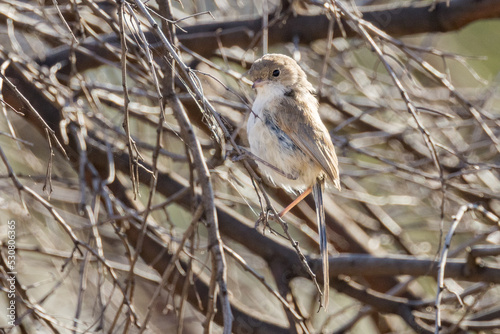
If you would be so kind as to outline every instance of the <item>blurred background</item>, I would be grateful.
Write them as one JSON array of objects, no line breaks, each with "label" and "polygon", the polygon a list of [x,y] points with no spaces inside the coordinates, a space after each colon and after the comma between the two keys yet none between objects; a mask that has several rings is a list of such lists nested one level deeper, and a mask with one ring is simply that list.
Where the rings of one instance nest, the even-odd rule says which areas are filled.
[{"label": "blurred background", "polygon": [[[124,332],[169,333],[223,332],[224,302],[230,303],[233,316],[232,333],[388,333],[439,332],[437,322],[442,321],[442,333],[496,333],[500,327],[499,287],[500,143],[500,111],[498,107],[500,5],[492,1],[282,1],[198,1],[146,2],[147,12],[159,25],[156,31],[138,3],[90,0],[49,2],[2,0],[0,4],[0,119],[0,146],[4,161],[0,170],[0,235],[2,260],[0,309],[5,310],[10,301],[8,294],[8,221],[16,221],[16,322],[13,328],[0,310],[0,326],[8,333]],[[271,219],[267,228],[264,214],[270,204],[278,212],[296,197],[264,182],[254,162],[241,156],[240,147],[247,147],[246,122],[254,96],[250,81],[243,76],[255,59],[270,52],[294,56],[317,89],[321,116],[329,130],[340,160],[342,192],[330,187],[325,201],[331,257],[330,308],[318,310],[319,293],[280,225]],[[284,217],[314,273],[322,277],[312,196]],[[438,268],[446,262],[442,249],[449,249],[444,281],[438,278]],[[158,34],[160,29],[175,47],[171,50]],[[219,293],[227,283],[228,296]]]}]

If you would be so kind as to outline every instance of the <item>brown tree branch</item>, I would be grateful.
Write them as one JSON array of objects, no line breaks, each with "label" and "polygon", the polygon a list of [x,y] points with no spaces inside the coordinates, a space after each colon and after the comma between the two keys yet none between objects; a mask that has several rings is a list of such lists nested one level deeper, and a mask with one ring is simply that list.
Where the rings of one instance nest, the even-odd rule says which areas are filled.
[{"label": "brown tree branch", "polygon": [[[241,216],[221,201],[214,200],[213,196],[209,199],[211,210],[210,214],[218,222],[221,235],[236,241],[255,254],[262,257],[269,266],[273,268],[277,279],[286,274],[286,282],[295,277],[308,277],[304,272],[293,250],[281,243],[279,238],[268,237],[261,234],[253,227],[253,222],[246,218]],[[436,275],[436,262],[430,259],[418,259],[407,256],[383,256],[376,257],[363,255],[360,257],[352,255],[332,256],[331,261],[333,271],[329,273],[334,277],[340,272],[347,275],[359,276],[364,280],[364,284],[379,291],[385,292],[392,286],[396,280],[393,276],[410,274],[416,277],[423,275]],[[45,119],[61,140],[66,137],[65,129],[60,127],[63,119],[67,113],[58,103],[49,100],[51,92],[44,92],[40,86],[47,83],[42,76],[38,77],[30,74],[25,77],[22,72],[27,70],[21,65],[12,70],[11,66],[5,66],[8,70],[7,76],[11,79],[15,86],[33,103],[34,113],[28,110],[26,117],[40,129],[40,123],[36,124],[34,116],[38,114]],[[330,233],[332,244],[336,244],[339,240],[343,247],[339,247],[342,251],[371,252],[368,241],[377,241],[369,236],[370,227],[364,226],[363,217],[355,217],[349,214],[357,210],[348,211],[347,205],[343,206],[346,202],[341,201],[349,197],[345,197],[336,203],[329,203],[328,212],[328,225],[331,230],[339,231],[341,237],[334,239],[335,233]],[[415,165],[411,158],[402,162],[395,162],[400,160],[389,157],[383,163],[389,163],[387,170],[394,170],[394,177],[403,177],[410,179],[410,174],[417,178],[421,176],[422,180],[418,184],[435,191],[440,189],[439,185],[435,188],[436,177],[428,173],[426,166],[430,166],[429,155],[420,146],[420,150],[414,140],[410,138],[408,142],[405,142],[406,136],[403,132],[408,132],[408,128],[403,127],[397,131],[388,131],[380,136],[408,146],[404,150],[422,161]],[[346,293],[364,303],[372,305],[379,311],[397,314],[416,330],[421,330],[413,325],[414,319],[413,309],[418,309],[422,303],[418,298],[405,296],[405,299],[397,300],[388,297],[389,293],[384,295],[370,292],[364,293],[365,287],[357,287],[352,284],[345,286],[336,284],[335,288]],[[89,131],[90,135],[85,137],[89,139],[88,148],[85,152],[89,154],[88,163],[85,159],[85,165],[91,168],[91,164],[97,167],[103,178],[107,176],[107,169],[111,168],[107,162],[111,159],[105,157],[113,151],[117,170],[123,173],[128,173],[130,167],[127,163],[129,155],[123,153],[120,148],[112,143],[108,144],[108,148],[101,142],[108,139],[99,134],[99,131]],[[480,262],[453,259],[448,261],[446,275],[464,281],[472,281],[479,280],[487,282],[497,283],[499,272],[499,268],[487,265],[483,266],[476,264]],[[189,195],[194,183],[192,179],[188,182],[174,174],[158,173],[157,178],[158,192],[167,195],[183,193],[187,195],[180,197],[176,196],[175,202],[181,206],[190,210],[193,206],[193,202],[198,203],[205,199],[202,192]],[[238,308],[234,302],[230,306],[235,319],[234,326],[235,331],[249,328],[248,332],[288,332],[290,329],[274,325],[272,320],[259,322],[259,315],[253,314],[254,310]],[[168,246],[155,239],[149,226],[143,225],[148,229],[145,235],[144,245],[138,249],[142,258],[160,272],[167,265],[172,266],[174,259],[168,255],[164,257],[158,254],[168,254]],[[196,298],[201,298],[201,305],[210,304],[211,289],[212,285],[197,279],[195,286],[200,296],[196,296],[193,289],[188,289],[190,295],[186,297],[193,306],[198,307],[200,301]],[[109,185],[114,197],[116,196],[132,210],[135,204],[127,198],[125,186],[118,181]],[[78,167],[81,151],[75,143],[75,135],[69,134],[69,141],[64,143],[64,149],[68,151],[73,163]],[[126,230],[128,242],[137,245],[137,239],[140,234],[140,227],[136,222],[132,222],[132,227],[126,229],[126,224],[122,224]],[[466,167],[471,164],[462,162],[457,165],[455,161],[448,165],[443,162],[445,172],[452,172],[467,173]],[[23,106],[13,93],[8,87],[4,88],[5,100],[19,111]],[[295,212],[308,224],[312,224],[308,204],[305,204]],[[456,184],[459,186],[463,185],[464,191],[473,191],[477,195],[486,188],[481,186],[477,188],[470,187],[460,179]],[[153,175],[140,170],[140,181],[145,184],[151,183]],[[349,152],[360,153],[366,152],[373,155],[367,157],[378,158],[378,151],[365,148],[363,152],[352,149],[346,145]],[[194,142],[190,141],[191,151],[193,146],[198,153],[210,154],[206,148],[202,151],[197,142],[198,138],[194,135]],[[441,3],[431,11],[423,14],[428,15],[439,10],[439,15],[443,15],[448,8],[443,8]],[[316,272],[319,268],[318,261],[315,257],[310,257],[310,262]],[[181,284],[175,287],[175,293],[181,296],[186,285]],[[92,66],[97,66],[93,63],[93,55],[97,60],[100,55],[96,54],[81,54],[89,58]],[[215,322],[222,324],[222,313],[218,311],[215,315]],[[222,31],[222,35],[242,32],[228,28],[226,32]],[[374,216],[359,209],[359,215],[369,218]],[[69,101],[73,98],[79,98],[78,93],[73,96],[61,94]],[[192,107],[193,115],[202,116],[197,107]],[[188,123],[197,126],[190,114],[189,119],[183,118]],[[187,261],[180,264],[184,270],[189,270],[189,264]],[[454,148],[442,154],[456,154],[459,150]],[[137,78],[144,79],[144,84],[150,84],[142,72]],[[93,117],[89,115],[89,121],[85,120],[88,125],[95,125]],[[493,192],[488,192],[485,198],[490,199],[496,196]],[[82,174],[82,191],[86,181],[91,182]],[[199,34],[203,35],[202,31],[189,32],[186,36]],[[166,73],[166,81],[170,80],[174,74]],[[392,7],[392,14],[399,15],[398,9]],[[379,17],[381,22],[392,22],[391,16],[388,20]],[[314,234],[308,234],[308,242],[314,239]],[[469,1],[458,1],[454,4],[472,3]],[[259,34],[259,25],[251,34]],[[401,310],[398,301],[403,301],[405,305]],[[115,57],[110,64],[116,64],[119,57]],[[73,129],[83,124],[69,124]],[[413,299],[418,301],[411,306],[407,305]],[[149,36],[151,43],[157,42],[150,34]],[[349,140],[350,136],[346,135],[338,138]],[[493,5],[488,9],[488,15],[493,12]],[[360,109],[360,113],[370,117],[370,113],[366,113]],[[182,270],[172,276],[181,277]],[[27,79],[32,77],[40,81],[35,84],[33,80]],[[208,315],[213,314],[205,309],[201,311]],[[447,179],[453,189],[455,182]],[[221,198],[230,194],[220,192]],[[280,43],[279,38],[285,38],[277,35],[276,43]],[[288,27],[289,21],[283,21],[283,25]],[[382,128],[374,126],[372,130],[377,131]],[[173,90],[166,95],[177,95]],[[354,127],[358,127],[358,121],[353,122]],[[256,40],[250,37],[248,44]],[[358,162],[353,160],[352,164],[356,167]],[[201,173],[207,173],[205,165]],[[371,172],[377,172],[378,168],[372,168]],[[148,164],[144,164],[145,168],[152,169]],[[218,174],[213,173],[212,176],[214,180]],[[436,132],[443,129],[438,125]],[[336,120],[332,118],[332,123],[336,125]],[[396,164],[400,164],[401,169],[396,168]],[[155,210],[148,205],[147,210]],[[286,291],[287,287],[282,285],[283,291]],[[452,3],[453,10],[459,10],[458,6],[454,8]],[[221,308],[222,304],[217,304],[217,308]],[[133,212],[126,219],[133,217]],[[219,34],[215,31],[211,31],[212,34]],[[465,196],[459,195],[462,201]],[[396,151],[387,153],[394,155]],[[223,168],[215,172],[223,172]],[[276,24],[273,28],[280,29]],[[148,70],[143,65],[142,70]],[[188,126],[188,132],[193,129]],[[200,155],[198,160],[204,160]],[[223,43],[224,47],[231,46]],[[288,17],[290,21],[295,17]],[[306,35],[301,42],[308,43],[304,40]],[[185,79],[181,73],[179,77]],[[461,120],[459,124],[466,124]],[[89,189],[96,189],[91,187],[89,182]],[[476,200],[482,198],[478,195]],[[389,123],[382,126],[390,126]],[[365,133],[359,135],[371,135]],[[95,176],[92,182],[96,182]],[[276,191],[274,195],[281,193]],[[245,327],[250,323],[251,327]],[[212,53],[215,49],[208,51]],[[59,86],[48,86],[52,88]],[[186,138],[184,132],[182,137]],[[347,156],[346,160],[352,158]],[[360,200],[357,204],[364,202]],[[196,98],[201,99],[202,95]],[[109,47],[104,49],[109,51]],[[182,105],[177,106],[182,109]],[[366,121],[366,116],[362,119]],[[358,147],[362,149],[364,145]],[[192,157],[188,153],[188,158]],[[354,169],[353,173],[358,172]],[[348,241],[342,240],[343,237]],[[348,204],[354,204],[354,201]],[[162,62],[166,63],[163,58]],[[365,122],[369,125],[373,124]],[[159,148],[159,144],[155,147]]]},{"label": "brown tree branch", "polygon": [[[500,2],[493,0],[476,1],[472,0],[453,0],[448,7],[445,0],[436,4],[422,5],[396,6],[392,7],[362,8],[363,19],[369,22],[394,37],[434,32],[444,32],[457,30],[476,20],[495,18],[500,16]],[[203,56],[208,56],[218,49],[218,38],[225,47],[237,46],[247,49],[262,29],[262,18],[247,19],[200,24],[182,27],[187,32],[178,34],[179,42],[195,52]],[[327,15],[287,15],[286,19],[269,28],[269,44],[288,43],[298,36],[300,44],[308,44],[317,40],[327,38],[329,22]],[[119,47],[119,37],[113,34],[103,38],[99,41],[90,40],[82,43],[76,51],[77,60],[76,64],[78,71],[82,71],[100,66],[102,62],[96,57],[89,56],[98,54],[100,58],[115,62],[119,60],[116,55],[105,46],[102,42]],[[70,51],[69,47],[62,47],[38,61],[40,65],[51,66],[68,60]],[[357,33],[353,30],[343,21],[347,37],[358,37]],[[158,41],[151,33],[146,33],[146,37],[153,44]],[[64,65],[59,72],[63,74],[69,74],[69,65]],[[334,38],[339,36],[340,31],[336,28]],[[272,13],[269,22],[273,20]]]},{"label": "brown tree branch", "polygon": [[[216,201],[217,217],[221,234],[239,242],[257,255],[265,259],[269,266],[283,265],[291,270],[286,274],[292,277],[308,277],[294,251],[290,248],[258,232],[253,226],[253,222],[235,212],[223,204]],[[436,262],[429,259],[417,259],[407,256],[393,256],[375,257],[367,255],[339,255],[331,259],[331,273],[332,278],[341,273],[346,275],[359,276],[383,277],[382,281],[387,281],[387,277],[398,275],[409,275],[418,276],[435,274],[437,269]],[[17,88],[26,96],[30,95],[33,106],[59,136],[60,129],[57,125],[62,120],[60,111],[36,89],[13,66],[8,66],[6,75],[14,79]],[[452,259],[447,262],[446,276],[469,281],[481,280],[499,284],[500,269],[492,266],[476,266],[472,267],[463,260]],[[231,309],[235,319],[233,328],[247,328],[248,324],[258,323],[251,331],[289,332],[288,330],[264,321],[257,320],[250,311],[238,309],[233,303]],[[175,193],[188,187],[188,183],[174,174],[159,173],[157,186],[160,193],[167,195]],[[88,159],[102,174],[105,179],[107,175],[107,150],[104,145],[100,146],[95,139],[92,143],[88,143]],[[152,238],[148,232],[140,256],[147,262],[153,261],[168,248],[162,243]],[[129,169],[127,153],[121,152],[114,152],[116,168],[127,174]],[[133,206],[125,196],[126,190],[116,181],[108,186],[119,199]],[[69,141],[65,148],[78,169],[78,157],[74,152],[78,150],[75,141],[69,136]],[[13,92],[4,87],[4,97],[7,103],[15,107],[20,103]],[[139,225],[133,225],[126,233],[131,244],[135,245],[139,234]],[[176,201],[186,208],[190,208],[193,202],[199,202],[201,198],[192,198],[186,195]],[[200,281],[196,281],[196,291],[205,299],[208,295],[208,286]],[[36,117],[30,116],[30,110],[25,110],[26,116],[43,134],[45,130]],[[169,260],[167,255],[153,266],[160,272],[166,268]],[[146,184],[150,182],[151,174],[141,169],[140,180]],[[312,269],[318,272],[320,267],[317,259],[311,259]],[[195,294],[187,298],[194,305],[198,305]],[[218,312],[215,317],[216,322],[221,323],[221,316]]]}]

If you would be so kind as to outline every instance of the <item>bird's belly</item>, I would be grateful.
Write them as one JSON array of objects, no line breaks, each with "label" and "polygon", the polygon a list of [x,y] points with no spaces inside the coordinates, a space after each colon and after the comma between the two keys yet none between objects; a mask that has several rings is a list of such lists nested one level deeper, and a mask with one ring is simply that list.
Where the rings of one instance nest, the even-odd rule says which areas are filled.
[{"label": "bird's belly", "polygon": [[247,129],[251,152],[259,158],[280,170],[279,172],[261,162],[257,161],[260,169],[272,182],[288,191],[298,190],[302,190],[314,184],[318,176],[321,172],[319,165],[314,162],[297,146],[292,141],[288,136],[271,121],[269,117],[262,116],[256,117],[252,114],[249,120]]}]

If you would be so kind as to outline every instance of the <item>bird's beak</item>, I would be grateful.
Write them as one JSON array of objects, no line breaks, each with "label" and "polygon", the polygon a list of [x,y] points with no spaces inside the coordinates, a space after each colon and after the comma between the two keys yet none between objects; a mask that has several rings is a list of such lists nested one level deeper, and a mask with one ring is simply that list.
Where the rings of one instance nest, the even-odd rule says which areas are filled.
[{"label": "bird's beak", "polygon": [[252,88],[255,89],[258,87],[260,87],[265,84],[265,81],[261,79],[258,79],[253,82]]}]

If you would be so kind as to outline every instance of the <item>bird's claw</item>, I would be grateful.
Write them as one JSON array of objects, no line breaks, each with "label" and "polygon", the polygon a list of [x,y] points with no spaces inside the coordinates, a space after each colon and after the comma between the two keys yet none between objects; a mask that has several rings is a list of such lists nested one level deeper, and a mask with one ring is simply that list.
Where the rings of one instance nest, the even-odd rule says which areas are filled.
[{"label": "bird's claw", "polygon": [[244,154],[240,154],[235,150],[228,150],[226,154],[226,158],[227,157],[233,162],[237,162],[245,159],[246,157],[247,156],[243,153]]},{"label": "bird's claw", "polygon": [[277,219],[276,218],[276,213],[274,209],[272,207],[268,206],[265,211],[261,212],[259,217],[256,222],[255,227],[256,229],[262,222],[263,228],[263,233],[265,233],[267,227],[272,233],[272,229],[270,226],[269,221]]}]

